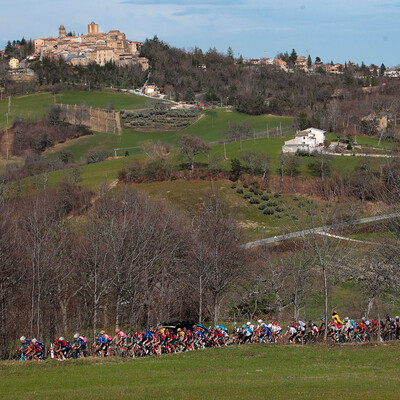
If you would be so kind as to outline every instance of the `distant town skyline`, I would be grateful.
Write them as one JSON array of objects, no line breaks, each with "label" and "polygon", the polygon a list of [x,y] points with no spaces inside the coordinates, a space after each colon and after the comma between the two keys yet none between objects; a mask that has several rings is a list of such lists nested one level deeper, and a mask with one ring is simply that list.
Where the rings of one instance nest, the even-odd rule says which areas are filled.
[{"label": "distant town skyline", "polygon": [[88,0],[83,1],[70,0],[67,7],[59,0],[42,0],[38,2],[23,0],[17,3],[0,0],[2,12],[0,16],[0,45],[3,49],[8,40],[12,40],[58,36],[58,26],[63,23],[67,30],[78,34],[86,32],[87,24],[94,20],[103,32],[118,28],[132,40],[143,40],[156,36],[174,46],[187,49],[197,46],[206,51],[214,46],[223,53],[231,46],[236,57],[240,55],[246,58],[274,57],[278,52],[296,50],[299,55],[311,56],[314,60],[317,55],[325,62],[352,62],[394,66],[400,64],[400,57],[395,50],[400,32],[398,21],[400,16],[400,1],[392,0],[339,0],[335,2],[320,0],[285,0],[283,5],[274,0],[205,0],[201,1],[187,0],[138,0],[102,1]]}]

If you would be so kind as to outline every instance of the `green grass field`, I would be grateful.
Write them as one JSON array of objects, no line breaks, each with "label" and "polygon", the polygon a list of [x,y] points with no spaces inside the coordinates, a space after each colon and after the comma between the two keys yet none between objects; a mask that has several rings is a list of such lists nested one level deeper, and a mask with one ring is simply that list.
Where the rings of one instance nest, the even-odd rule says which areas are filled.
[{"label": "green grass field", "polygon": [[120,93],[109,91],[66,91],[59,93],[56,97],[58,103],[71,104],[75,104],[79,105],[83,102],[88,106],[99,108],[106,108],[110,103],[114,108],[116,110],[121,110],[125,109],[130,110],[134,109],[151,108],[158,101],[150,98],[128,93]]},{"label": "green grass field", "polygon": [[[136,109],[152,107],[156,101],[145,97],[139,96],[133,94],[104,91],[93,91],[89,92],[79,91],[65,91],[55,95],[48,93],[38,93],[31,95],[13,98],[11,100],[11,108],[9,116],[9,126],[16,116],[23,116],[27,118],[36,119],[44,117],[47,111],[49,105],[56,103],[73,104],[80,104],[84,102],[89,106],[101,108],[105,108],[108,104],[112,104],[116,110],[127,109]],[[8,98],[0,101],[0,129],[4,129],[6,125],[6,114],[8,110]]]},{"label": "green grass field", "polygon": [[[170,202],[179,208],[192,214],[201,207],[204,200],[209,192],[217,192],[230,210],[232,215],[243,229],[245,236],[245,240],[249,241],[282,234],[286,229],[290,231],[297,230],[292,218],[297,218],[305,222],[309,218],[306,213],[307,207],[306,208],[307,199],[300,196],[285,195],[275,198],[273,193],[264,192],[264,194],[269,196],[269,201],[276,202],[277,206],[272,206],[273,210],[279,207],[283,211],[276,212],[272,215],[265,215],[262,210],[259,210],[257,204],[252,204],[234,189],[231,188],[232,182],[228,181],[209,182],[205,181],[167,181],[165,182],[138,184],[134,185],[137,189],[148,193],[151,197],[166,200]],[[260,196],[252,195],[252,196],[259,199],[260,203],[264,203]],[[244,193],[250,193],[248,189],[244,189]],[[322,200],[318,205],[323,206]],[[313,207],[317,205],[315,201]]]},{"label": "green grass field", "polygon": [[147,399],[238,399],[248,398],[269,399],[330,399],[334,398],[358,400],[381,399],[397,399],[400,361],[398,355],[400,347],[397,343],[386,345],[354,345],[332,346],[318,345],[298,346],[249,345],[216,349],[209,349],[187,353],[132,360],[112,359],[90,359],[60,362],[50,360],[39,363],[1,362],[0,367],[0,379],[1,383],[0,398],[9,400],[22,399]]},{"label": "green grass field", "polygon": [[[174,145],[179,134],[188,134],[198,136],[208,142],[218,141],[224,139],[226,130],[230,122],[249,122],[255,127],[256,131],[262,131],[270,126],[272,130],[282,124],[283,129],[287,129],[291,124],[292,119],[287,117],[280,117],[267,115],[261,116],[250,116],[233,111],[228,113],[223,109],[219,110],[205,111],[199,120],[187,128],[181,131],[153,132],[143,132],[127,129],[123,129],[120,136],[102,133],[96,133],[92,136],[81,138],[67,142],[57,146],[48,152],[51,153],[63,149],[71,151],[76,161],[78,161],[92,148],[100,148],[111,153],[116,148],[128,148],[129,153],[136,151],[130,148],[139,146],[144,142],[150,140],[154,142],[163,142]],[[270,138],[271,142],[267,142],[267,139],[256,139],[257,144],[263,142],[263,149],[272,146],[273,155],[279,154],[281,146],[284,140],[281,138]],[[236,154],[239,147],[239,143],[231,143],[226,146],[232,150],[229,155]],[[253,142],[252,140],[242,141],[243,148],[251,147]],[[223,145],[215,145],[215,151],[223,151]],[[121,150],[118,155],[123,155],[126,150]]]}]

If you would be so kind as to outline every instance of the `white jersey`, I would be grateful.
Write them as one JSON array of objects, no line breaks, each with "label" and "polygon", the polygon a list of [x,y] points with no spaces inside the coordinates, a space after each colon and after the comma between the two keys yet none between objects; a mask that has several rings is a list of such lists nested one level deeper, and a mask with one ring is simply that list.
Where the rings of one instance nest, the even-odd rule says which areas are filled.
[{"label": "white jersey", "polygon": [[298,321],[299,330],[304,331],[305,331],[306,327],[306,324],[302,321]]},{"label": "white jersey", "polygon": [[272,325],[272,329],[271,327],[272,332],[276,333],[281,331],[281,327],[279,325],[276,324]]},{"label": "white jersey", "polygon": [[289,333],[292,335],[293,335],[297,333],[297,331],[295,327],[291,326],[289,329]]}]

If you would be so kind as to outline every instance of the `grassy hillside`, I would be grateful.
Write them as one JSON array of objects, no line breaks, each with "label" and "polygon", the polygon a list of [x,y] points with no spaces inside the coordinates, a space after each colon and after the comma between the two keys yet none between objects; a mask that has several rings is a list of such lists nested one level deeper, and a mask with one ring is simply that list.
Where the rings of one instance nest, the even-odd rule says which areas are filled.
[{"label": "grassy hillside", "polygon": [[[174,145],[179,134],[188,134],[198,136],[204,140],[210,142],[218,141],[226,138],[225,133],[230,122],[248,122],[254,126],[257,132],[266,130],[268,125],[273,130],[282,125],[282,129],[289,129],[292,119],[287,117],[281,117],[265,115],[263,116],[250,116],[233,111],[227,113],[224,108],[220,110],[204,111],[198,121],[182,131],[154,132],[141,132],[124,128],[121,135],[117,136],[112,134],[96,133],[92,136],[70,141],[56,147],[49,152],[53,152],[62,148],[71,151],[77,161],[92,148],[100,148],[111,153],[116,148],[128,148],[129,154],[136,151],[130,148],[139,146],[142,142],[150,140],[155,142],[159,141],[169,143]],[[275,150],[281,147],[282,139],[276,140],[271,139]],[[244,146],[251,146],[250,141],[244,141]],[[227,145],[236,150],[235,143]],[[126,150],[121,150],[118,155],[123,155]]]},{"label": "grassy hillside", "polygon": [[98,108],[105,108],[111,104],[115,110],[129,109],[127,110],[135,109],[148,108],[153,107],[157,100],[141,96],[128,93],[120,93],[108,91],[68,91],[59,93],[56,97],[58,103],[71,104],[80,104],[84,101],[87,106]]},{"label": "grassy hillside", "polygon": [[[48,93],[41,93],[13,98],[11,100],[11,111],[9,117],[9,122],[10,126],[16,116],[23,116],[27,118],[37,119],[45,116],[48,106],[55,103],[74,104],[80,104],[84,101],[88,106],[104,108],[109,104],[112,104],[116,110],[125,109],[136,109],[152,107],[156,101],[148,98],[132,94],[111,92],[107,91],[93,91],[89,92],[81,91],[65,91],[55,95]],[[6,114],[8,110],[8,99],[3,99],[0,103],[0,129],[4,129],[6,124]]]},{"label": "grassy hillside", "polygon": [[394,399],[398,390],[399,343],[387,345],[295,346],[250,345],[198,351],[180,354],[132,360],[112,359],[90,359],[61,362],[50,360],[38,363],[1,362],[0,367],[0,377],[2,384],[0,399],[97,399],[121,398],[126,399],[240,399],[247,398],[300,399],[330,398],[337,395],[342,399]]}]

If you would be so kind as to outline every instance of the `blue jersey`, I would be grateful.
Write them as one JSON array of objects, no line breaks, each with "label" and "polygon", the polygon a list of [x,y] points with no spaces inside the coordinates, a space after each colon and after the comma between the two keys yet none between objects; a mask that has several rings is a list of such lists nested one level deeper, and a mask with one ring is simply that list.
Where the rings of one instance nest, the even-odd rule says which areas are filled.
[{"label": "blue jersey", "polygon": [[95,342],[98,343],[102,344],[106,344],[108,343],[107,339],[106,339],[102,336],[101,336],[97,339],[95,339]]}]

